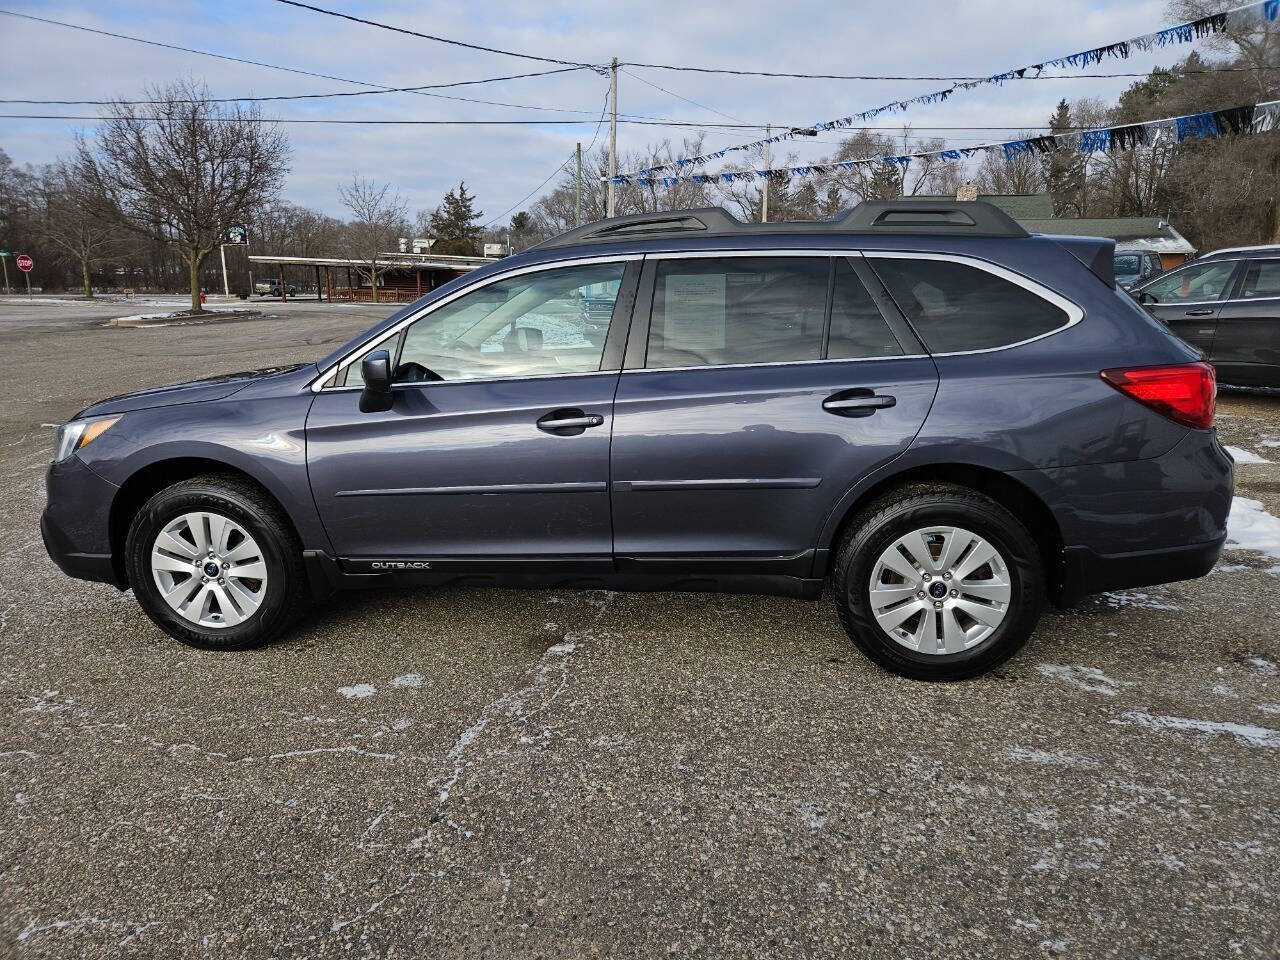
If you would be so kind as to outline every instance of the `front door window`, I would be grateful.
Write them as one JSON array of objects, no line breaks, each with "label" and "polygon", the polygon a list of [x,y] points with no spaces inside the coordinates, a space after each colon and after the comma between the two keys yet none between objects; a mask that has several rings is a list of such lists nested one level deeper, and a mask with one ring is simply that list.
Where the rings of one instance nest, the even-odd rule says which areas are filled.
[{"label": "front door window", "polygon": [[1218,301],[1234,273],[1236,265],[1235,261],[1213,261],[1174,272],[1153,282],[1141,290],[1143,301],[1159,304],[1173,304],[1191,302]]},{"label": "front door window", "polygon": [[552,269],[498,280],[436,309],[408,327],[395,365],[396,382],[435,380],[451,381],[538,376],[596,371],[600,366],[605,341],[594,333],[601,312],[612,312],[626,265],[619,262]]}]

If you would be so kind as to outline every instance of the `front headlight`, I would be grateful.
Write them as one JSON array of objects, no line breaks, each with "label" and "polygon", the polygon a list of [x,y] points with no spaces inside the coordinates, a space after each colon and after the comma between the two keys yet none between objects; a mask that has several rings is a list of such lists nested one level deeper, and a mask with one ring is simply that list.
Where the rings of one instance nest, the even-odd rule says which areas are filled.
[{"label": "front headlight", "polygon": [[119,421],[120,417],[112,417],[72,421],[60,427],[57,434],[54,462],[60,462],[66,459],[76,451],[87,445]]}]

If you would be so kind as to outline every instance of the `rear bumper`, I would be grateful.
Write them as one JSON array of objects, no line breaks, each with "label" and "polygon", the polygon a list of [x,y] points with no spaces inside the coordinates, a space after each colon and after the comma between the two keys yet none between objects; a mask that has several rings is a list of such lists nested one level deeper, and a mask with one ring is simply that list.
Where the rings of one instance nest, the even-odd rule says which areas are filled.
[{"label": "rear bumper", "polygon": [[51,465],[46,478],[47,505],[41,517],[41,532],[46,551],[57,566],[69,576],[81,579],[110,583],[122,589],[127,588],[127,581],[112,555],[109,528],[110,507],[118,488],[93,472],[76,455],[63,462]]},{"label": "rear bumper", "polygon": [[1214,567],[1223,548],[1225,536],[1209,542],[1160,549],[1108,555],[1100,554],[1087,547],[1069,547],[1064,550],[1064,564],[1062,584],[1058,604],[1065,607],[1077,602],[1087,595],[1104,591],[1160,584],[1197,578],[1205,575]]}]

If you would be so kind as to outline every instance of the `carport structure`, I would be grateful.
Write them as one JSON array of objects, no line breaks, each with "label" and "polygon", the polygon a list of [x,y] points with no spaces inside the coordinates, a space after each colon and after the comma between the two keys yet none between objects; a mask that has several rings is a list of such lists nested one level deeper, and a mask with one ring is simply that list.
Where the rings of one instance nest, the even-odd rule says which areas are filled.
[{"label": "carport structure", "polygon": [[[409,302],[456,277],[495,261],[490,257],[400,253],[387,253],[378,257],[379,270],[387,270],[378,278],[377,297],[379,302],[398,303]],[[368,261],[345,258],[255,254],[248,257],[252,270],[259,276],[276,276],[284,278],[285,267],[314,269],[316,300],[344,300],[354,302],[372,302],[374,291],[360,271],[367,271]],[[281,282],[281,298],[286,297],[287,282]]]}]

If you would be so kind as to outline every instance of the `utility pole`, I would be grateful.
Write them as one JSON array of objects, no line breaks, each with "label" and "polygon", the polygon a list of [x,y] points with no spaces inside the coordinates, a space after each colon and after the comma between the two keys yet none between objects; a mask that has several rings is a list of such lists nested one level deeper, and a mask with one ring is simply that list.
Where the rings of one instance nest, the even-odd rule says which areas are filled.
[{"label": "utility pole", "polygon": [[613,217],[615,213],[615,193],[616,185],[613,180],[617,173],[616,156],[617,91],[618,59],[614,56],[611,65],[610,104],[610,142],[608,172],[609,179],[607,194],[607,217]]},{"label": "utility pole", "polygon": [[581,226],[581,203],[582,181],[582,157],[581,144],[579,140],[576,146],[576,178],[575,201],[575,227]]},{"label": "utility pole", "polygon": [[229,296],[229,289],[226,263],[225,256],[225,244],[220,244],[220,253],[222,272],[224,284],[224,296]]},{"label": "utility pole", "polygon": [[[764,223],[768,221],[768,212],[769,190],[770,179],[767,175],[764,180],[762,195],[762,203],[761,222]],[[770,169],[771,159],[771,152],[770,145],[767,141],[764,146],[764,168],[766,171]],[[766,125],[766,142],[771,136],[771,126]]]}]

